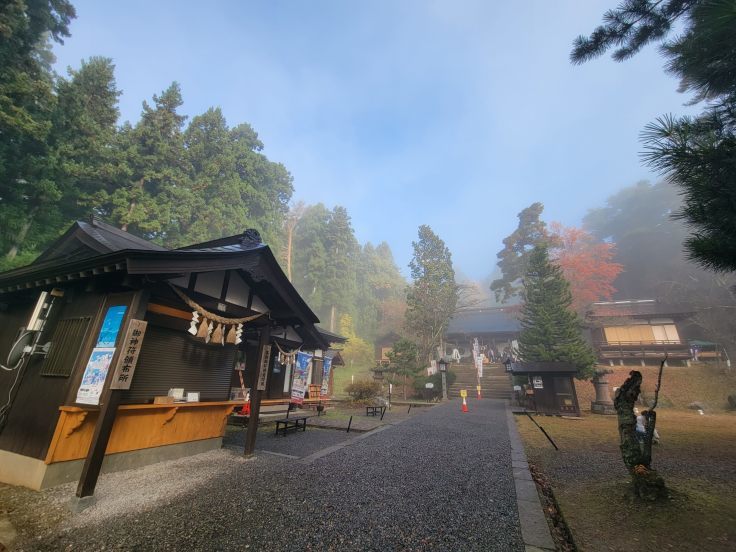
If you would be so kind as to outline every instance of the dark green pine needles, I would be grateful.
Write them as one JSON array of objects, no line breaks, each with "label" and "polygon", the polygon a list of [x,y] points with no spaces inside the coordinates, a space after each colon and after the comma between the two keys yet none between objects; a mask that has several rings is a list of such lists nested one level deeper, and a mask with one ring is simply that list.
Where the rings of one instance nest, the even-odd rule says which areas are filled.
[{"label": "dark green pine needles", "polygon": [[539,361],[548,362],[558,361],[571,363],[578,368],[578,378],[587,379],[592,375],[596,357],[591,347],[584,339],[581,333],[581,323],[578,316],[571,308],[572,298],[568,283],[564,278],[560,268],[550,262],[546,245],[537,245],[530,256],[529,265],[524,281],[524,301],[521,320],[522,331],[519,341],[520,355],[523,360],[529,362]]}]

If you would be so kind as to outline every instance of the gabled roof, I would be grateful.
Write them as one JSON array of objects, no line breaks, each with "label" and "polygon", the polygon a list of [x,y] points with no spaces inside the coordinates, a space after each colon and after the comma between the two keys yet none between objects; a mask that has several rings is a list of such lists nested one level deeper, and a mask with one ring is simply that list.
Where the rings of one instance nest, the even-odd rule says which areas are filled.
[{"label": "gabled roof", "polygon": [[503,307],[499,308],[489,308],[461,311],[456,314],[451,320],[446,331],[446,335],[475,335],[497,333],[517,333],[521,331],[521,327],[518,318],[518,307]]},{"label": "gabled roof", "polygon": [[166,251],[165,248],[103,222],[94,216],[89,222],[83,221],[77,221],[59,238],[46,249],[32,264],[37,265],[56,260],[63,259],[67,261],[93,257],[101,254],[114,252],[128,249],[160,251]]},{"label": "gabled roof", "polygon": [[683,309],[670,305],[665,305],[654,299],[645,299],[641,300],[630,300],[599,302],[592,303],[588,308],[586,315],[587,318],[605,318],[628,317],[671,316],[675,316],[679,315],[684,316],[690,314]]},{"label": "gabled roof", "polygon": [[332,358],[332,366],[345,366],[345,362],[341,355],[339,350],[333,349],[328,349],[325,353],[326,357]]},{"label": "gabled roof", "polygon": [[330,343],[336,343],[341,344],[347,342],[348,338],[339,334],[329,331],[325,329],[318,325],[316,325],[316,329],[325,340]]},{"label": "gabled roof", "polygon": [[21,290],[44,287],[106,273],[124,271],[129,274],[158,275],[165,278],[191,273],[228,270],[241,270],[249,275],[254,290],[259,296],[270,297],[288,312],[293,313],[299,322],[308,326],[307,332],[318,346],[325,348],[330,344],[313,326],[320,321],[289,281],[269,247],[261,242],[258,232],[247,230],[244,234],[176,250],[169,250],[97,220],[91,222],[77,221],[32,264],[0,274],[0,294]]}]

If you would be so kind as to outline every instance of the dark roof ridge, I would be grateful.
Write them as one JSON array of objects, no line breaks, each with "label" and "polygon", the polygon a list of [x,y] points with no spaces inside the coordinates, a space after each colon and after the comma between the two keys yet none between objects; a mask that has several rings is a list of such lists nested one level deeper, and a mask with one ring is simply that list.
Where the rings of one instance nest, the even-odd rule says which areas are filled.
[{"label": "dark roof ridge", "polygon": [[112,250],[122,250],[113,244],[105,237],[104,232],[107,232],[133,243],[142,246],[140,249],[151,249],[161,251],[167,251],[168,249],[164,247],[107,223],[96,216],[92,216],[90,222],[82,221],[76,221],[81,229],[108,247]]}]

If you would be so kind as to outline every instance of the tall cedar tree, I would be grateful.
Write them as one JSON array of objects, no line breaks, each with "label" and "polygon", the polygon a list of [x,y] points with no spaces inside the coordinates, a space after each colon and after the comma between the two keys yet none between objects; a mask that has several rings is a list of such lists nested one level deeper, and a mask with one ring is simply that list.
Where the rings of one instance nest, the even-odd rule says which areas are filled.
[{"label": "tall cedar tree", "polygon": [[405,400],[407,397],[406,388],[407,378],[413,378],[419,374],[422,370],[422,363],[420,362],[419,349],[415,343],[405,338],[401,338],[394,344],[392,348],[387,354],[390,362],[388,367],[394,384],[398,383],[402,385],[403,395]]},{"label": "tall cedar tree", "polygon": [[330,211],[323,203],[307,206],[295,228],[293,239],[292,274],[294,285],[310,306],[323,321],[329,313],[325,310],[325,292],[323,285],[327,262],[327,240],[326,229],[330,216]]},{"label": "tall cedar tree", "polygon": [[327,258],[323,283],[325,300],[329,310],[328,319],[330,331],[336,331],[340,315],[352,312],[351,304],[355,294],[355,275],[358,246],[347,211],[344,207],[336,206],[333,210],[327,224],[326,232]]},{"label": "tall cedar tree", "polygon": [[596,356],[581,334],[581,322],[572,307],[572,297],[568,282],[564,279],[561,269],[550,262],[547,247],[543,245],[536,245],[529,256],[529,266],[524,279],[523,304],[520,321],[522,329],[519,339],[519,350],[521,358],[525,361],[558,361],[571,363],[578,368],[577,378],[586,379],[592,376],[596,360]]},{"label": "tall cedar tree", "polygon": [[[59,224],[58,203],[63,195],[53,175],[52,160],[47,142],[56,101],[53,91],[52,55],[50,49],[50,41],[62,43],[64,38],[69,36],[68,26],[76,15],[72,4],[65,0],[11,0],[0,3],[0,253],[4,258],[3,267],[10,263],[17,262],[15,258],[22,249],[34,249],[37,243],[45,240],[48,227]],[[32,257],[22,258],[19,262],[30,261]]]},{"label": "tall cedar tree", "polygon": [[510,235],[503,240],[504,248],[496,255],[499,260],[497,264],[502,273],[502,277],[493,281],[490,288],[495,293],[496,301],[507,302],[518,295],[522,288],[520,281],[526,272],[531,251],[538,244],[547,240],[546,224],[539,219],[544,208],[541,203],[537,202],[524,209],[517,215],[519,220],[517,229]]},{"label": "tall cedar tree", "polygon": [[[685,248],[691,258],[708,268],[723,271],[736,271],[736,121],[736,11],[733,0],[626,0],[615,9],[604,14],[604,23],[589,36],[576,38],[571,56],[573,63],[582,63],[614,48],[613,58],[617,61],[628,59],[650,42],[661,42],[661,51],[666,60],[666,70],[680,79],[680,91],[695,93],[692,103],[707,102],[704,111],[697,117],[664,116],[646,127],[642,135],[645,162],[665,175],[680,188],[684,201],[678,215],[691,225],[692,233],[685,239]],[[672,38],[668,38],[678,18],[684,28]]]},{"label": "tall cedar tree", "polygon": [[356,299],[355,307],[356,317],[356,326],[363,330],[363,335],[368,338],[375,338],[378,333],[385,333],[399,330],[402,322],[405,302],[405,291],[406,283],[395,264],[390,248],[387,243],[383,242],[375,247],[370,243],[366,243],[359,253],[358,260]]},{"label": "tall cedar tree", "polygon": [[409,333],[416,337],[422,361],[431,360],[435,347],[440,345],[442,336],[457,307],[458,299],[458,286],[455,281],[455,275],[449,250],[441,239],[426,225],[421,225],[418,232],[418,241],[412,243],[414,254],[409,265],[413,282],[409,287],[407,293],[406,327]]}]

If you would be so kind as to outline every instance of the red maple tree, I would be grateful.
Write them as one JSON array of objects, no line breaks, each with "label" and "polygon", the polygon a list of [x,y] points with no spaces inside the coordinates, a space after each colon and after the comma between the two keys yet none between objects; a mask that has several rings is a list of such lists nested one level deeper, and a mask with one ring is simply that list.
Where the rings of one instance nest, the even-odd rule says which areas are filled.
[{"label": "red maple tree", "polygon": [[550,227],[553,246],[550,251],[550,257],[562,270],[570,285],[573,298],[573,308],[579,312],[592,302],[611,299],[616,290],[612,283],[623,270],[623,265],[612,261],[615,254],[615,244],[597,241],[589,232],[577,227],[566,227],[557,222],[553,222]]}]

